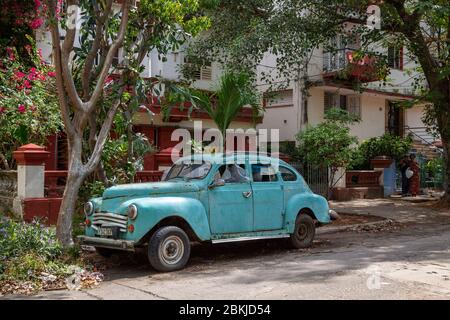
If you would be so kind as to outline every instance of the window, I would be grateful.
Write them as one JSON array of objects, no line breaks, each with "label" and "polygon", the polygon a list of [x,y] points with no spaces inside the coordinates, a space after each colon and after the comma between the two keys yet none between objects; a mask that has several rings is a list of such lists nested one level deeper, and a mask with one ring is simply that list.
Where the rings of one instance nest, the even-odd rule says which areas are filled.
[{"label": "window", "polygon": [[338,93],[328,92],[324,92],[324,112],[326,112],[332,108],[340,108],[347,111],[348,113],[356,116],[361,118],[361,95],[339,95]]},{"label": "window", "polygon": [[218,170],[218,171],[215,176],[215,180],[222,179],[227,183],[245,183],[249,181],[250,180],[245,169],[244,165],[231,164],[229,165],[222,165]]},{"label": "window", "polygon": [[193,58],[189,58],[189,56],[185,56],[184,59],[184,63],[190,66],[191,69],[193,73],[194,79],[199,80],[212,80],[212,65],[210,61],[200,60],[199,62],[197,59]]},{"label": "window", "polygon": [[189,163],[178,163],[173,165],[170,170],[165,179],[167,181],[174,179],[182,179],[186,180],[199,179],[203,179],[209,172],[211,168],[211,163],[207,162],[202,162],[201,164]]},{"label": "window", "polygon": [[324,111],[326,112],[330,109],[335,107],[340,108],[340,105],[339,94],[337,94],[329,92],[325,92],[324,95]]},{"label": "window", "polygon": [[338,35],[332,38],[327,46],[324,47],[323,52],[323,72],[331,72],[344,69],[347,65],[347,53],[352,51],[359,50],[361,46],[359,37],[350,33],[345,35]]},{"label": "window", "polygon": [[119,64],[119,51],[122,49],[118,49],[115,53],[113,57],[112,64],[113,67],[117,67]]},{"label": "window", "polygon": [[268,93],[265,98],[266,106],[267,107],[289,107],[293,106],[293,91],[291,90],[283,90],[285,91],[272,92]]},{"label": "window", "polygon": [[347,98],[347,107],[346,109],[348,113],[357,116],[360,120],[361,118],[361,99],[360,95],[348,95]]},{"label": "window", "polygon": [[284,181],[288,182],[297,181],[297,177],[295,173],[291,170],[285,167],[280,167],[280,173],[283,180]]},{"label": "window", "polygon": [[402,70],[403,68],[403,48],[397,48],[392,46],[388,48],[388,65],[390,68],[395,69]]},{"label": "window", "polygon": [[271,165],[267,164],[253,164],[252,167],[252,171],[253,181],[256,182],[271,182],[278,181],[278,178],[275,170]]}]

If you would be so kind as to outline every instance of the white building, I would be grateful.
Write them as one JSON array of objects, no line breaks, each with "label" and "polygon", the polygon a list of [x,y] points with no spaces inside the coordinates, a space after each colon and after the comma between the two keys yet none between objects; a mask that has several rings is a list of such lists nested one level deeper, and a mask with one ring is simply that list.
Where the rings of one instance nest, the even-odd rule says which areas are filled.
[{"label": "white building", "polygon": [[[322,48],[315,50],[308,65],[307,78],[311,85],[307,92],[306,103],[302,94],[303,81],[292,82],[284,89],[270,94],[271,98],[266,101],[266,110],[263,122],[257,128],[280,128],[280,141],[295,141],[296,134],[308,125],[315,125],[323,121],[325,111],[329,108],[335,106],[340,107],[359,116],[362,121],[352,126],[351,133],[361,141],[373,137],[380,136],[387,132],[403,136],[411,131],[426,140],[431,141],[432,137],[424,132],[423,113],[423,104],[408,109],[395,107],[396,101],[413,99],[414,94],[412,84],[417,73],[415,64],[407,58],[407,54],[404,49],[380,48],[379,52],[388,50],[390,73],[386,86],[370,75],[371,60],[364,62],[359,65],[352,65],[352,48],[344,48],[335,54],[324,52]],[[260,69],[276,68],[275,56],[267,55],[261,63]],[[341,73],[349,67],[354,69],[346,80],[339,79]],[[361,90],[354,87],[358,83],[362,86]],[[268,86],[260,83],[260,87],[267,88]]]},{"label": "white building", "polygon": [[[402,136],[412,132],[417,140],[423,142],[432,142],[433,138],[425,133],[423,119],[423,105],[418,105],[409,109],[397,108],[394,103],[399,100],[412,99],[414,94],[412,84],[416,75],[416,65],[407,58],[408,54],[403,49],[387,48],[379,48],[379,51],[387,51],[390,70],[388,85],[384,85],[373,76],[373,61],[364,59],[359,64],[352,61],[352,50],[357,49],[358,44],[347,46],[340,45],[339,37],[335,43],[340,50],[336,53],[328,53],[321,49],[315,50],[308,64],[307,79],[311,85],[306,94],[302,91],[303,81],[292,82],[283,90],[270,93],[271,98],[264,101],[265,113],[262,122],[256,128],[261,129],[279,129],[280,142],[295,142],[295,135],[309,125],[315,125],[323,121],[325,112],[329,107],[338,106],[359,116],[362,121],[352,126],[351,131],[360,141],[389,132]],[[161,151],[174,146],[176,142],[170,141],[170,134],[177,128],[193,128],[193,121],[187,117],[187,112],[174,109],[169,121],[164,120],[157,106],[152,106],[155,115],[151,120],[146,113],[139,114],[135,121],[136,127],[147,134]],[[148,78],[157,76],[174,81],[181,79],[180,66],[187,62],[185,53],[181,51],[169,53],[165,62],[160,60],[156,51],[150,52],[142,62],[145,67],[142,76]],[[218,63],[212,63],[202,67],[199,71],[194,86],[201,89],[213,90],[222,71]],[[49,33],[42,30],[36,34],[37,46],[42,49],[44,57],[51,61],[51,38]],[[232,128],[248,129],[253,125],[251,113],[244,110],[232,124]],[[258,72],[270,70],[276,72],[276,58],[268,53],[258,66]],[[194,114],[193,119],[202,119],[204,128],[215,127],[214,123],[203,113]],[[344,70],[348,70],[349,66],[351,70],[346,80],[338,79]],[[260,81],[258,88],[265,94],[269,85]],[[365,88],[361,91],[354,90],[353,83],[359,83]],[[156,169],[160,166],[152,161],[152,168]]]}]

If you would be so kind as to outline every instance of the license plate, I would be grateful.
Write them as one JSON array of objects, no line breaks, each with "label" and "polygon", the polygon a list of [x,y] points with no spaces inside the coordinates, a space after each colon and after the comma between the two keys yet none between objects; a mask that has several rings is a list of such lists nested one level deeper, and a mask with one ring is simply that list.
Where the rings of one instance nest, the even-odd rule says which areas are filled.
[{"label": "license plate", "polygon": [[98,235],[100,236],[104,236],[108,237],[109,236],[113,236],[113,229],[111,228],[99,228],[97,232]]}]

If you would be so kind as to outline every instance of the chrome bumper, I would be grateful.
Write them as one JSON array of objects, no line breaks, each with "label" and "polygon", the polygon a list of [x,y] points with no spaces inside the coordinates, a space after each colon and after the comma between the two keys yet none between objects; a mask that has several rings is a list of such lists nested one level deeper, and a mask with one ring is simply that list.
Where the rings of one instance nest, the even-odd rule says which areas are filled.
[{"label": "chrome bumper", "polygon": [[92,237],[82,236],[78,236],[81,245],[86,245],[90,246],[106,248],[113,249],[128,251],[134,251],[134,241],[122,240],[110,239],[106,238]]}]

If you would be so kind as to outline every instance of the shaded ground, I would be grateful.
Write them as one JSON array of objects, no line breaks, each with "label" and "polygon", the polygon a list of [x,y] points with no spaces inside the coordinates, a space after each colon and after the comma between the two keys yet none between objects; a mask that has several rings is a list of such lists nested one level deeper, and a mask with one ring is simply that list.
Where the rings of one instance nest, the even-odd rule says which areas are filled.
[{"label": "shaded ground", "polygon": [[450,216],[448,212],[435,210],[430,204],[412,204],[401,201],[379,200],[359,200],[348,203],[332,203],[332,207],[339,212],[363,214],[363,221],[372,219],[375,214],[396,221],[396,228],[369,230],[355,228],[348,231],[335,233],[319,233],[313,247],[307,250],[288,250],[284,240],[251,242],[215,245],[198,245],[193,248],[191,261],[186,269],[175,273],[159,274],[153,271],[143,256],[118,255],[108,260],[109,268],[105,273],[105,282],[95,289],[83,291],[60,291],[46,292],[34,297],[41,299],[232,299],[450,299]]}]

